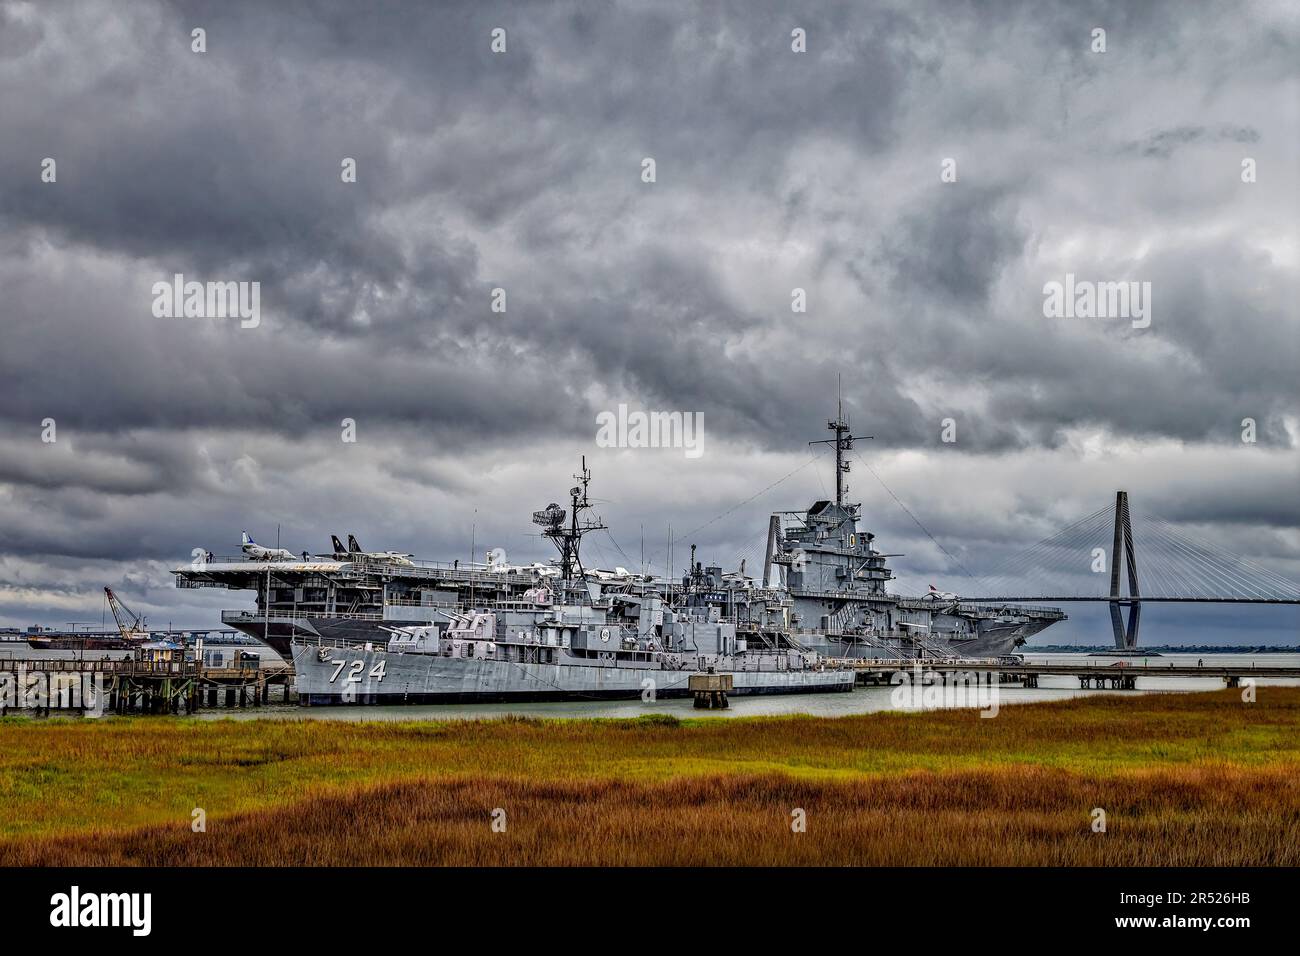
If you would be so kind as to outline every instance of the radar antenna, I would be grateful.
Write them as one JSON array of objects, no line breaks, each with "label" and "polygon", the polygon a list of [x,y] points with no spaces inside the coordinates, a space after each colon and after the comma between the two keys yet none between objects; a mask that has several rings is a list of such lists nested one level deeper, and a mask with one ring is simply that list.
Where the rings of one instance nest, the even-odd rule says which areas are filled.
[{"label": "radar antenna", "polygon": [[549,504],[545,510],[533,512],[533,522],[543,528],[542,535],[552,540],[560,553],[561,578],[567,584],[573,579],[575,567],[579,577],[586,578],[580,559],[580,545],[582,537],[589,532],[607,528],[599,519],[585,520],[580,517],[581,513],[591,509],[588,494],[588,486],[591,479],[590,469],[585,465],[585,455],[582,459],[581,473],[573,477],[579,484],[570,489],[571,507],[568,512],[569,524],[565,525],[566,511],[556,503]]}]

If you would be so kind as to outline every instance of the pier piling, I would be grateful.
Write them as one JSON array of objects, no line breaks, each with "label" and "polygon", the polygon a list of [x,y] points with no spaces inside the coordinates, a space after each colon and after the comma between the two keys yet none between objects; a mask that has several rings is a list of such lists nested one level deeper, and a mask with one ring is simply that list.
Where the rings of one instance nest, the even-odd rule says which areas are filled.
[{"label": "pier piling", "polygon": [[694,707],[700,709],[724,709],[729,707],[728,695],[733,689],[733,676],[729,674],[692,674],[689,679],[689,688],[694,697]]}]

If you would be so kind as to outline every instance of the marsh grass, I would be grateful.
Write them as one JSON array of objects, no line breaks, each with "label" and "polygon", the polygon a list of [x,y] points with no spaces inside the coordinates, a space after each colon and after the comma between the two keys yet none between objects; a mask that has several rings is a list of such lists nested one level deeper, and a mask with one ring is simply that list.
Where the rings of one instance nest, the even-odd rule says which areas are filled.
[{"label": "marsh grass", "polygon": [[[0,864],[592,864],[875,864],[1294,865],[1300,861],[1300,689],[1269,687],[1250,705],[1234,691],[1189,695],[1100,696],[1008,708],[991,721],[967,711],[824,718],[561,720],[522,719],[401,723],[321,721],[193,721],[145,718],[101,722],[0,720]],[[208,812],[208,833],[190,832],[192,808]],[[1107,810],[1107,833],[1091,832],[1092,808]],[[791,810],[807,810],[807,833],[791,832]],[[507,811],[507,832],[492,832],[491,811]]]}]

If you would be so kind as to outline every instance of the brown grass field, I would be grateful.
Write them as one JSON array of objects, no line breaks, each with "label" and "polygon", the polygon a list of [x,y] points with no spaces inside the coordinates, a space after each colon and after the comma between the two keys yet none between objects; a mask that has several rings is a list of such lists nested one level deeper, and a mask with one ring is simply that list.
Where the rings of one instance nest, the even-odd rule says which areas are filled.
[{"label": "brown grass field", "polygon": [[[1259,687],[1257,703],[1242,703],[1239,692],[1091,697],[1004,708],[995,720],[964,711],[826,718],[447,721],[443,722],[233,721],[133,718],[100,721],[0,719],[0,865],[1097,865],[1295,865],[1300,863],[1300,688]],[[191,831],[191,812],[199,806],[207,813],[206,833]],[[1092,810],[1106,810],[1107,832],[1092,832]],[[806,832],[792,832],[792,810],[806,814]],[[505,832],[493,831],[492,814],[505,810]]]}]

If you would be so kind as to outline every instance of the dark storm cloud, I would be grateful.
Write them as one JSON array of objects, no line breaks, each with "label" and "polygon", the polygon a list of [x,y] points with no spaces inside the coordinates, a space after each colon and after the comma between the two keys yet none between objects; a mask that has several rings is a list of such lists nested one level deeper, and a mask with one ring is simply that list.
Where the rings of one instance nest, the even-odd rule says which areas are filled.
[{"label": "dark storm cloud", "polygon": [[[695,528],[753,492],[735,473],[762,487],[795,466],[834,401],[837,375],[856,428],[876,435],[872,455],[913,449],[944,470],[940,420],[958,421],[960,454],[997,459],[1053,449],[1062,475],[1084,432],[1099,432],[1119,456],[1141,443],[1190,442],[1238,449],[1242,418],[1255,418],[1265,453],[1295,448],[1299,427],[1294,115],[1277,108],[1298,53],[1295,19],[1264,3],[1245,14],[1201,3],[813,4],[541,4],[139,3],[0,4],[0,519],[8,530],[0,552],[50,557],[49,588],[82,587],[59,558],[167,561],[229,536],[231,523],[286,523],[314,549],[327,522],[346,520],[408,550],[460,549],[481,495],[492,498],[493,535],[514,527],[504,511],[540,494],[510,468],[530,461],[562,490],[577,456],[592,452],[594,414],[615,404],[702,411],[714,459],[659,474],[659,484],[616,494],[624,520]],[[1084,490],[1058,508],[1038,489],[1017,503],[991,499],[975,512],[925,475],[908,476],[945,540],[1005,548],[1089,499]],[[1069,271],[1093,280],[1151,280],[1156,294],[1153,327],[1042,317],[1042,286]],[[1177,518],[1289,529],[1296,509],[1276,503],[1288,473],[1270,464],[1265,480],[1234,474],[1235,491],[1174,495],[1173,469],[1161,471]],[[260,281],[262,326],[152,316],[150,286],[179,272],[191,280]],[[707,526],[717,550],[750,548],[763,528],[747,513]],[[1288,561],[1298,544],[1282,532],[1259,547]],[[611,484],[633,485],[638,469],[615,458]],[[1259,182],[1239,182],[1242,155],[1260,158]],[[38,442],[43,418],[58,420],[59,445]],[[1088,52],[1093,27],[1107,28],[1108,53]],[[958,182],[939,183],[939,161],[957,158]],[[507,29],[509,53],[488,50],[492,28]],[[342,158],[358,160],[358,183],[339,182]],[[58,159],[58,183],[39,181],[43,157]],[[359,444],[340,443],[342,419],[358,422]],[[791,288],[808,291],[809,312],[791,313]],[[190,52],[191,28],[207,30],[207,54]],[[807,30],[808,53],[789,51],[793,27]],[[657,160],[657,183],[639,181],[645,156]],[[488,309],[496,286],[509,296],[505,315]],[[397,517],[414,502],[429,518],[412,524]],[[824,494],[808,471],[796,493]],[[1007,463],[996,482],[1027,479]],[[768,467],[758,452],[796,456]],[[884,530],[915,536],[906,518]]]},{"label": "dark storm cloud", "polygon": [[1257,130],[1224,126],[1214,131],[1202,126],[1181,126],[1176,128],[1154,131],[1140,141],[1124,144],[1121,149],[1150,157],[1168,158],[1176,149],[1182,146],[1212,142],[1256,143],[1261,137]]},{"label": "dark storm cloud", "polygon": [[979,187],[964,191],[939,191],[928,205],[905,216],[895,227],[883,250],[886,263],[904,301],[927,294],[942,297],[937,304],[950,309],[983,310],[987,305],[993,285],[1008,261],[1021,252],[1027,237],[1024,225],[1015,221],[1014,207],[1002,192]]},{"label": "dark storm cloud", "polygon": [[[996,43],[1006,34],[1058,45],[1017,47],[1027,77],[1057,56],[1089,63],[1075,13],[1010,5],[1005,32],[959,12],[829,5],[798,21],[813,39],[809,56],[794,56],[777,8],[764,17],[751,6],[719,6],[690,19],[653,6],[550,5],[525,11],[506,5],[468,5],[438,12],[393,6],[362,17],[353,4],[80,6],[71,22],[23,27],[45,39],[13,59],[55,69],[6,99],[14,145],[0,152],[1,213],[14,228],[129,257],[143,282],[173,273],[257,279],[278,329],[355,343],[339,356],[359,379],[401,381],[375,367],[399,353],[424,359],[440,378],[467,367],[483,378],[501,363],[500,335],[550,369],[595,376],[656,403],[668,398],[711,409],[719,422],[763,440],[775,427],[782,442],[803,424],[797,396],[821,383],[837,363],[816,358],[777,376],[767,355],[719,367],[717,353],[740,329],[777,319],[731,302],[698,247],[676,252],[655,198],[731,193],[736,204],[768,203],[795,148],[815,136],[852,146],[866,161],[896,143],[903,99],[930,84],[945,47]],[[856,231],[862,242],[848,260],[882,264],[889,276],[893,327],[935,310],[942,325],[872,382],[878,390],[903,368],[947,362],[958,376],[987,372],[986,355],[966,362],[1000,305],[988,299],[1009,260],[1022,255],[1034,231],[1010,188],[972,185],[932,194]],[[238,389],[256,394],[272,360],[287,377],[338,380],[339,369],[284,338],[266,346],[221,342]],[[1164,49],[1159,14],[1116,6],[1099,10],[1126,48]],[[1063,422],[1022,407],[1016,424],[981,422],[991,447],[1042,440]],[[566,281],[545,284],[545,299],[499,263],[483,261],[483,240],[501,242]],[[228,422],[246,424],[249,401],[208,403],[205,413],[180,400],[153,412],[185,426],[231,413]],[[530,306],[526,321],[482,326],[489,289],[497,281]],[[57,189],[30,176],[36,156],[20,142],[62,158]],[[656,193],[636,192],[640,155],[654,154],[663,171]],[[504,23],[513,45],[507,57],[488,52],[486,33]],[[355,187],[337,182],[340,157],[357,157],[362,172]],[[566,234],[554,224],[567,197],[585,225]],[[1204,137],[1203,127],[1182,126],[1152,136],[1155,143]],[[390,394],[378,401],[397,422],[421,417]],[[186,35],[196,23],[208,30],[209,54],[190,53]],[[1004,348],[1010,366],[1033,366],[1038,356]],[[105,33],[129,44],[119,56],[104,56]],[[1129,423],[1100,408],[1096,419],[1120,431]],[[467,235],[445,220],[451,216],[483,232]],[[1079,394],[1066,386],[1060,402],[1077,409]],[[919,429],[904,426],[896,437],[918,442]],[[1155,410],[1155,422],[1178,411],[1166,402]],[[511,416],[535,403],[505,401]],[[29,316],[43,309],[34,301],[16,305]],[[193,383],[193,362],[173,362]],[[250,361],[239,352],[256,349],[268,360]]]}]

